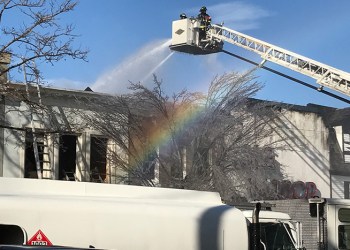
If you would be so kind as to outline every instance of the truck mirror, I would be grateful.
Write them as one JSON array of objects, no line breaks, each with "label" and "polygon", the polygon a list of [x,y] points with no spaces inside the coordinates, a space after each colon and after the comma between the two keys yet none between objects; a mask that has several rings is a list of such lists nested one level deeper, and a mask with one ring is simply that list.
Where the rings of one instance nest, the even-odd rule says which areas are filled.
[{"label": "truck mirror", "polygon": [[319,217],[323,217],[324,213],[324,209],[325,199],[319,198],[312,198],[314,199],[309,199],[309,212],[311,217],[317,217],[317,207],[319,210]]}]

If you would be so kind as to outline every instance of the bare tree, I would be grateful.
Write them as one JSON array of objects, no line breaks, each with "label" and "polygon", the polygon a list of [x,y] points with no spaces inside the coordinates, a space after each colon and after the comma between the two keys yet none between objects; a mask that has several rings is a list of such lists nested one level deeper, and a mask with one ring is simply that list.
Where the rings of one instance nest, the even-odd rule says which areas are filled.
[{"label": "bare tree", "polygon": [[192,147],[192,164],[189,168],[189,172],[184,185],[190,188],[220,191],[222,199],[229,200],[242,198],[247,200],[266,198],[274,198],[278,196],[271,183],[272,179],[283,180],[283,175],[279,165],[274,156],[274,150],[277,141],[270,140],[275,128],[272,122],[281,114],[275,107],[269,103],[251,99],[262,86],[257,82],[251,73],[241,75],[232,73],[219,76],[211,82],[202,115],[197,120],[190,132],[192,140],[189,142]]},{"label": "bare tree", "polygon": [[[65,0],[61,1],[49,0],[4,0],[0,2],[0,18],[1,30],[0,53],[0,94],[5,95],[7,100],[22,101],[26,103],[29,109],[36,113],[40,112],[46,115],[52,124],[48,127],[53,128],[50,130],[66,130],[66,128],[54,126],[55,121],[51,119],[54,115],[50,108],[42,104],[40,98],[38,98],[38,89],[34,84],[41,84],[43,79],[40,71],[38,65],[42,63],[47,63],[52,64],[68,57],[75,59],[86,60],[88,51],[80,48],[75,48],[75,40],[74,27],[70,24],[64,24],[61,20],[62,17],[75,9],[77,2],[73,0]],[[27,72],[25,82],[28,83],[27,90],[25,86],[6,84],[10,72],[14,72],[14,70],[23,71],[24,68]],[[3,115],[0,119],[0,127],[15,129],[9,126]]]},{"label": "bare tree", "polygon": [[94,104],[95,111],[84,117],[88,124],[114,140],[121,148],[124,154],[114,154],[110,155],[112,162],[121,168],[126,175],[120,175],[121,179],[128,180],[135,184],[148,185],[155,185],[154,166],[150,169],[148,163],[153,162],[159,166],[161,186],[190,189],[219,191],[225,201],[248,200],[266,198],[276,198],[278,194],[274,188],[273,184],[275,180],[282,180],[284,176],[280,165],[275,159],[275,153],[276,141],[270,139],[275,129],[272,121],[280,115],[280,111],[270,103],[255,100],[251,98],[262,87],[250,72],[242,75],[234,72],[216,78],[212,81],[207,94],[193,93],[184,90],[171,96],[166,95],[162,87],[162,82],[154,77],[154,88],[150,89],[141,84],[132,84],[130,88],[134,91],[131,95],[112,97],[108,100],[104,99],[99,105]]},{"label": "bare tree", "polygon": [[[38,178],[41,178],[44,164],[39,155],[40,149],[39,137],[44,138],[43,134],[62,132],[71,132],[72,123],[68,126],[64,123],[60,123],[57,119],[63,113],[59,110],[54,110],[50,105],[46,105],[43,101],[40,84],[42,84],[42,75],[37,65],[44,63],[53,64],[65,58],[69,58],[86,60],[87,54],[87,50],[76,47],[75,40],[76,36],[73,32],[75,28],[70,24],[65,24],[62,20],[64,15],[74,10],[77,4],[75,0],[64,0],[60,1],[52,0],[2,0],[0,3],[0,22],[1,26],[0,57],[0,95],[3,97],[0,106],[1,113],[0,120],[0,132],[4,133],[2,129],[7,129],[15,136],[20,133],[25,135],[25,137],[17,137],[32,141],[32,145],[22,144],[29,148],[33,148],[33,154],[35,161]],[[27,127],[15,126],[7,114],[15,113],[23,114],[23,118],[28,119],[28,123]],[[24,73],[24,84],[12,84],[19,79],[13,79],[9,73],[13,74],[15,69]],[[26,109],[22,110],[20,106],[9,109],[4,104],[12,101],[18,103]],[[40,153],[42,158],[44,153]]]},{"label": "bare tree", "polygon": [[[73,47],[76,36],[73,33],[74,28],[71,24],[65,25],[61,24],[59,18],[65,14],[74,10],[77,4],[75,1],[71,0],[55,1],[57,0],[4,0],[0,2],[0,14],[1,32],[0,53],[3,61],[6,57],[11,56],[11,63],[6,67],[2,67],[0,73],[0,77],[5,75],[11,70],[16,68],[21,69],[21,65],[26,65],[34,70],[37,75],[39,73],[37,69],[33,67],[31,63],[34,59],[38,62],[54,63],[66,57],[86,60],[87,50]],[[11,22],[7,21],[10,16],[16,16],[16,22]]]}]

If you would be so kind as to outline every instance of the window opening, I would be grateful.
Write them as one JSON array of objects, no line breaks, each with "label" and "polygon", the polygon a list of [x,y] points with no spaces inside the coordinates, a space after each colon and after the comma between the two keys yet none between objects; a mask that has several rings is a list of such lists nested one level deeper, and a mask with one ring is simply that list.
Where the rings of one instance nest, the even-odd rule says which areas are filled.
[{"label": "window opening", "polygon": [[75,181],[76,179],[75,173],[76,169],[76,146],[77,136],[75,135],[61,135],[60,137],[59,152],[59,179],[62,180]]},{"label": "window opening", "polygon": [[340,222],[350,222],[350,209],[346,208],[340,208],[338,212],[338,218]]},{"label": "window opening", "polygon": [[107,159],[107,143],[108,139],[103,137],[91,136],[91,140],[90,159],[90,172],[91,170],[90,177],[92,182],[105,182],[107,173],[106,169]]},{"label": "window opening", "polygon": [[296,249],[292,240],[290,236],[291,236],[291,232],[290,228],[288,224],[283,225],[282,223],[261,223],[261,239],[264,244],[266,248],[266,250],[287,249],[293,250]]},{"label": "window opening", "polygon": [[349,199],[350,197],[350,196],[349,189],[350,191],[349,187],[350,183],[349,181],[344,181],[344,199]]},{"label": "window opening", "polygon": [[343,149],[344,159],[344,163],[350,163],[350,126],[344,126],[343,129]]},{"label": "window opening", "polygon": [[[25,156],[24,177],[27,178],[33,178],[37,179],[38,175],[36,167],[36,163],[35,159],[33,143],[33,133],[31,129],[27,129],[25,135]],[[40,168],[42,173],[43,171],[43,163],[44,141],[44,134],[42,133],[36,133],[38,151],[40,163]]]},{"label": "window opening", "polygon": [[24,230],[20,227],[16,225],[8,225],[0,224],[0,245],[4,244],[5,245],[22,245],[26,243],[26,235]]},{"label": "window opening", "polygon": [[338,228],[338,243],[339,249],[350,249],[350,225],[339,225]]},{"label": "window opening", "polygon": [[[154,151],[149,152],[145,158],[145,159],[142,164],[142,170],[144,177],[145,178],[149,180],[154,179],[155,177],[155,166],[158,158],[157,156],[157,152],[153,150]],[[182,175],[182,172],[178,170],[180,169],[178,168],[175,169],[179,172],[175,177]],[[176,171],[172,171],[173,174]]]}]

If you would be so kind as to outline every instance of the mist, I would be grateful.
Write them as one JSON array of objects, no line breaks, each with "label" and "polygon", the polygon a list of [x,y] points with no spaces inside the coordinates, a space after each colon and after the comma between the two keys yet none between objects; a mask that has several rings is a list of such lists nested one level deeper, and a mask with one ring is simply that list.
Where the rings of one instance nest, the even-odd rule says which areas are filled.
[{"label": "mist", "polygon": [[136,83],[140,82],[146,86],[152,84],[153,74],[156,74],[163,64],[172,56],[173,52],[168,48],[171,43],[171,39],[163,39],[165,40],[156,41],[144,46],[139,50],[124,60],[119,64],[115,65],[112,69],[107,71],[100,76],[92,86],[93,91],[115,94],[123,94],[131,92],[128,88],[131,83]]}]

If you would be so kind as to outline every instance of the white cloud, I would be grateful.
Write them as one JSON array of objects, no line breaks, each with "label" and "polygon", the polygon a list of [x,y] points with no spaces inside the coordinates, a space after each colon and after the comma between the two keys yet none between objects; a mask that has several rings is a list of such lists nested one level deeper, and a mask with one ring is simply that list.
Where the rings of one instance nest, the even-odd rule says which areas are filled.
[{"label": "white cloud", "polygon": [[[207,12],[213,19],[213,23],[219,23],[224,22],[224,25],[231,28],[242,31],[244,30],[255,29],[259,27],[259,20],[270,15],[268,11],[263,9],[259,6],[239,1],[234,1],[236,2],[222,3],[210,6],[206,6],[208,10]],[[192,9],[188,11],[194,13],[198,12],[199,8],[197,9]]]}]

